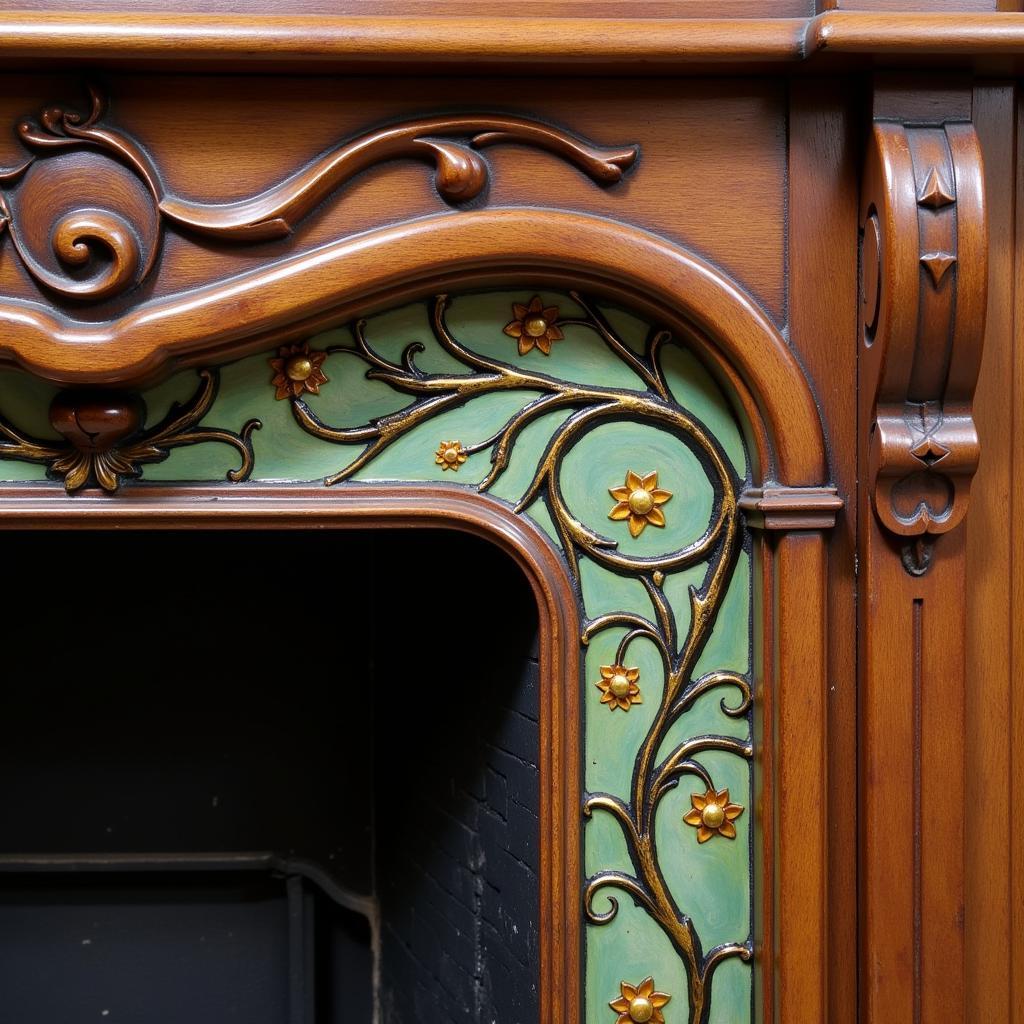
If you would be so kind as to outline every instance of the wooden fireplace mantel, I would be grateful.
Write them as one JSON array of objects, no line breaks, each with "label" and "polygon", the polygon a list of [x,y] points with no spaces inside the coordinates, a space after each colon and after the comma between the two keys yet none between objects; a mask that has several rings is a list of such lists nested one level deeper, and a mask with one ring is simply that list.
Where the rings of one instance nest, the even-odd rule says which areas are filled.
[{"label": "wooden fireplace mantel", "polygon": [[763,3],[760,16],[704,17],[646,17],[623,6],[615,17],[531,16],[528,6],[513,16],[472,16],[472,4],[456,14],[404,16],[351,13],[347,16],[297,13],[142,13],[130,6],[114,13],[8,11],[0,19],[0,53],[6,61],[56,60],[72,66],[98,61],[117,66],[173,67],[182,70],[226,68],[288,73],[500,72],[512,68],[544,69],[547,74],[653,75],[747,71],[827,73],[877,67],[931,66],[940,70],[963,68],[1008,75],[1018,72],[1024,52],[1024,17],[1010,11],[988,12],[921,3],[919,11],[877,10],[831,10],[804,18],[771,16],[771,5]]},{"label": "wooden fireplace mantel", "polygon": [[541,616],[540,1021],[544,1024],[662,1024],[940,1024],[1024,1024],[1024,846],[1017,809],[1024,797],[1024,531],[1024,317],[1022,260],[1024,14],[1015,0],[786,0],[529,3],[406,3],[93,0],[77,8],[26,0],[0,19],[0,527],[15,529],[289,529],[433,525],[477,532],[514,554],[532,583]]}]

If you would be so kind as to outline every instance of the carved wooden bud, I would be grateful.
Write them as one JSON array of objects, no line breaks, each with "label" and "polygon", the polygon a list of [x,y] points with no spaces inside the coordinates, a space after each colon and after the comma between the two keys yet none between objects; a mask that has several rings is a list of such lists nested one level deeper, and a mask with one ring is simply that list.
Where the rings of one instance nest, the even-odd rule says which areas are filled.
[{"label": "carved wooden bud", "polygon": [[57,394],[51,403],[49,413],[51,426],[79,451],[96,452],[107,451],[139,431],[145,421],[146,407],[140,396],[131,393],[97,390],[66,390]]}]

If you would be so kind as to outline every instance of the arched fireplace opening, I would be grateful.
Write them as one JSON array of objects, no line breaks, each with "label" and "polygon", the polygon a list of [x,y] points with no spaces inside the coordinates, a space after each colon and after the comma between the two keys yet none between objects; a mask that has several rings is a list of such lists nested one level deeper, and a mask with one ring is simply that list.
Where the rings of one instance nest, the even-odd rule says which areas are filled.
[{"label": "arched fireplace opening", "polygon": [[0,692],[0,797],[6,822],[0,837],[0,982],[10,1014],[22,1024],[52,1024],[59,1020],[164,1024],[301,1024],[532,1021],[539,1015],[539,827],[537,610],[528,582],[512,560],[484,541],[451,530],[52,532],[7,536],[34,569],[19,580],[19,598],[5,609],[8,672]]}]

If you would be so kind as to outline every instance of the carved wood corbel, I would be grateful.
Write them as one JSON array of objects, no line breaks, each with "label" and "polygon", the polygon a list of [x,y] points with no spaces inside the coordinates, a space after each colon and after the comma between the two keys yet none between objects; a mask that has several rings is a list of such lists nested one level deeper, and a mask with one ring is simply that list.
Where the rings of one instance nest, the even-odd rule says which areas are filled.
[{"label": "carved wood corbel", "polygon": [[979,371],[987,300],[987,242],[982,154],[972,121],[972,88],[922,80],[878,80],[862,191],[861,318],[859,336],[860,451],[859,630],[861,905],[861,961],[864,1022],[904,1020],[926,1024],[971,1019],[964,1009],[964,828],[962,815],[949,812],[965,800],[965,618],[964,522],[980,448],[971,406]]},{"label": "carved wood corbel", "polygon": [[934,539],[960,525],[965,515],[980,451],[971,406],[980,366],[987,291],[987,241],[980,147],[972,124],[962,120],[910,123],[878,118],[874,122],[862,193],[862,316],[861,389],[871,394],[868,478],[875,513],[886,530],[901,540],[903,564],[913,575],[928,571]]}]

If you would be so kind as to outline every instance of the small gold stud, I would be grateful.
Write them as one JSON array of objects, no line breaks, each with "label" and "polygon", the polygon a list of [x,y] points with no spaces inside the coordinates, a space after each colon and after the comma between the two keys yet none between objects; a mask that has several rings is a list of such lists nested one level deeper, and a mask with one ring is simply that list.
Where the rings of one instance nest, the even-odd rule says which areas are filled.
[{"label": "small gold stud", "polygon": [[468,456],[465,452],[459,440],[441,441],[435,456],[435,463],[441,466],[443,471],[451,470],[458,471],[459,467],[467,461]]},{"label": "small gold stud", "polygon": [[632,985],[624,981],[620,982],[620,996],[608,1004],[619,1015],[615,1024],[664,1024],[665,1019],[662,1009],[671,999],[670,995],[655,991],[655,985],[652,977],[648,977],[638,985]]},{"label": "small gold stud", "polygon": [[669,501],[673,496],[671,492],[658,488],[658,472],[652,472],[642,477],[631,470],[626,473],[624,486],[609,489],[609,494],[618,502],[609,513],[609,518],[613,520],[627,520],[631,536],[638,537],[649,524],[658,527],[664,527],[666,520],[660,506]]}]

